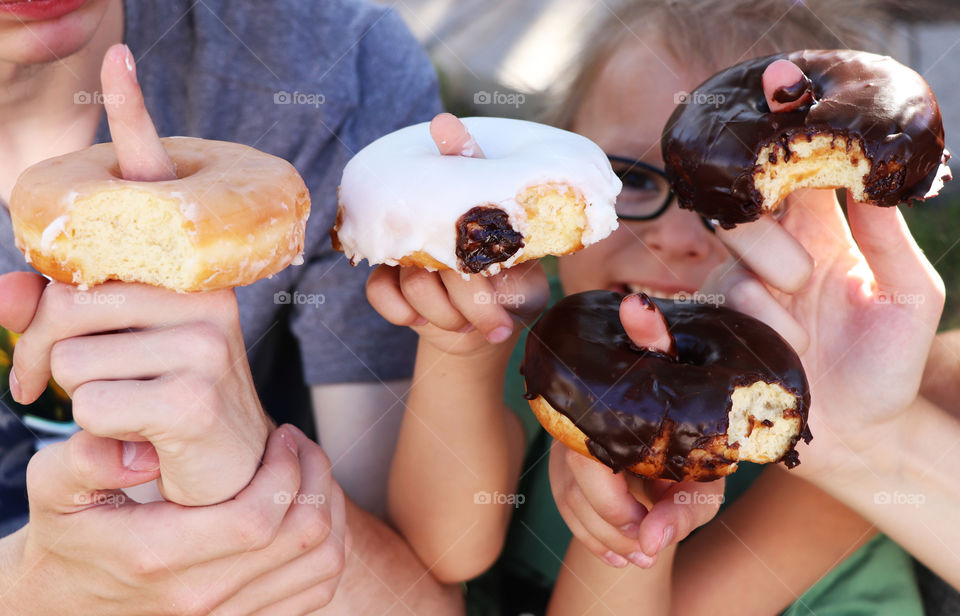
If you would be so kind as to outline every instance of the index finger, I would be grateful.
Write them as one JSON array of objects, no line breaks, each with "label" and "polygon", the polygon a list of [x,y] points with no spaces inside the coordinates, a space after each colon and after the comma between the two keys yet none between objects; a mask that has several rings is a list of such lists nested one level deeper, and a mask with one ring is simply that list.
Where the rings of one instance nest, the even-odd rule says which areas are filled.
[{"label": "index finger", "polygon": [[163,147],[151,118],[146,108],[136,75],[136,68],[132,54],[126,45],[114,45],[106,52],[101,70],[101,79],[104,96],[104,102],[111,134],[123,178],[128,180],[155,181],[176,179],[175,167]]}]

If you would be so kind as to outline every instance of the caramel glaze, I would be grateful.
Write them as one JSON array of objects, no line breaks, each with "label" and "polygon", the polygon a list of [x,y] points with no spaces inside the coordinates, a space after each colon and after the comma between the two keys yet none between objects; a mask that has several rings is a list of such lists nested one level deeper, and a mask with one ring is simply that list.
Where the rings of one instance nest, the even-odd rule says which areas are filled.
[{"label": "caramel glaze", "polygon": [[[937,177],[949,179],[949,170],[939,171],[950,155],[944,151],[944,135],[940,111],[930,87],[917,73],[888,57],[850,50],[822,51],[805,50],[753,59],[727,69],[709,78],[688,97],[690,103],[677,106],[663,130],[661,145],[666,172],[681,207],[693,210],[727,228],[756,219],[761,213],[762,198],[753,181],[758,153],[768,144],[778,141],[785,149],[785,158],[789,159],[788,141],[799,135],[808,138],[822,134],[859,140],[872,168],[864,180],[870,203],[886,207],[927,196]],[[776,59],[786,59],[796,64],[811,81],[812,97],[793,111],[771,113],[762,89],[762,73]],[[780,102],[804,95],[805,81],[775,94]]]},{"label": "caramel glaze", "polygon": [[528,334],[521,371],[525,376],[528,400],[541,396],[557,411],[568,417],[586,435],[589,452],[616,472],[634,465],[650,453],[649,446],[668,423],[673,429],[665,461],[665,477],[681,477],[687,455],[714,437],[726,433],[733,389],[760,381],[779,384],[798,397],[797,409],[802,428],[784,459],[789,467],[800,463],[793,448],[801,435],[807,443],[811,437],[806,422],[810,399],[808,384],[798,355],[773,329],[753,318],[727,308],[657,299],[652,300],[664,315],[675,343],[676,358],[634,346],[620,323],[619,307],[624,295],[606,291],[591,291],[566,297],[541,317]]}]

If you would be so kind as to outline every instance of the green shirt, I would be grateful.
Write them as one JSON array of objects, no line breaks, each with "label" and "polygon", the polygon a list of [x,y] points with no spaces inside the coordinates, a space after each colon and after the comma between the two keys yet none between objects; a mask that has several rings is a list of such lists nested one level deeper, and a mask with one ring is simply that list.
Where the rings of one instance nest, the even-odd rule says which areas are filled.
[{"label": "green shirt", "polygon": [[[513,351],[505,382],[505,402],[517,415],[524,427],[527,447],[524,465],[518,488],[525,500],[514,513],[501,557],[487,573],[467,584],[468,614],[475,615],[542,614],[557,576],[571,536],[554,503],[549,482],[548,461],[551,438],[542,428],[523,397],[524,385],[519,370],[526,338],[526,331]],[[923,610],[911,558],[905,551],[887,537],[880,535],[870,541],[832,570],[782,613],[787,616],[816,615],[859,615],[922,616]],[[737,472],[727,478],[724,502],[730,503],[747,489],[762,471],[763,466],[743,463]],[[563,296],[558,279],[551,278],[551,305]]]}]

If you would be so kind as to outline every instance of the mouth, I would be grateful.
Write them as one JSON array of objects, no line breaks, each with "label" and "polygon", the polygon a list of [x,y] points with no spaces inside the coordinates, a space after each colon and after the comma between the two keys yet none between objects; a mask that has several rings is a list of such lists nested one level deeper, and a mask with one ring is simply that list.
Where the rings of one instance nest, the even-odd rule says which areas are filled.
[{"label": "mouth", "polygon": [[0,13],[4,13],[14,15],[22,19],[33,20],[43,20],[54,19],[75,11],[83,6],[89,0],[0,0]]},{"label": "mouth", "polygon": [[628,282],[626,283],[616,283],[611,285],[610,289],[617,292],[631,294],[643,293],[647,296],[660,299],[681,300],[689,298],[693,291],[689,289],[674,287],[656,287],[644,284]]}]

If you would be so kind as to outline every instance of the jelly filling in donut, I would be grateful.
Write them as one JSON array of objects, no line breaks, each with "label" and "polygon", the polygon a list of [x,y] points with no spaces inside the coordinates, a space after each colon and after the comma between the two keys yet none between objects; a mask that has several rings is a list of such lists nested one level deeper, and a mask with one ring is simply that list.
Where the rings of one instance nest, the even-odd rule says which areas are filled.
[{"label": "jelly filling in donut", "polygon": [[471,209],[458,219],[456,253],[463,269],[472,273],[480,273],[492,264],[506,261],[525,245],[522,234],[513,229],[509,222],[507,213],[496,207],[478,206]]}]

